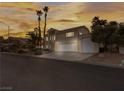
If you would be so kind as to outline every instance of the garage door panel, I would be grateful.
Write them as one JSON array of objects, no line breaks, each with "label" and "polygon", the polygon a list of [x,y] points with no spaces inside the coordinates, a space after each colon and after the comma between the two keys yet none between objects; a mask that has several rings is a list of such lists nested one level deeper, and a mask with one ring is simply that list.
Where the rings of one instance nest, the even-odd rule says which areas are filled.
[{"label": "garage door panel", "polygon": [[60,42],[62,43],[57,42],[59,43],[56,43],[56,46],[55,51],[73,51],[77,52],[77,43],[76,42],[68,43]]},{"label": "garage door panel", "polygon": [[86,38],[84,39],[83,39],[81,43],[82,43],[81,46],[82,49],[81,50],[82,52],[87,53],[97,53],[98,52],[98,48],[97,44],[93,43],[95,42],[92,42],[90,38]]}]

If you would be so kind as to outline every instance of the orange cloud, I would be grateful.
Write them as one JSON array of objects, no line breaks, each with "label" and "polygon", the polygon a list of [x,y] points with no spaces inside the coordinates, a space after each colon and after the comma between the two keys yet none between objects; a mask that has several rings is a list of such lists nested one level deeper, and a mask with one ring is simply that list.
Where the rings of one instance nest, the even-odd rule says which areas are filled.
[{"label": "orange cloud", "polygon": [[[90,28],[92,18],[95,16],[99,16],[104,19],[111,20],[115,20],[119,22],[123,22],[124,20],[124,12],[123,14],[124,7],[124,3],[85,3],[80,2],[76,3],[60,3],[62,2],[56,3],[52,2],[42,3],[28,3],[22,2],[20,3],[0,3],[0,21],[5,23],[9,25],[14,30],[10,31],[17,36],[26,36],[23,34],[34,29],[33,28],[37,26],[37,19],[36,10],[38,9],[42,9],[43,6],[48,5],[49,7],[47,25],[47,29],[52,28],[61,29],[59,30],[64,29],[77,26],[85,25]],[[6,33],[7,27],[3,24],[1,22],[0,27],[0,35],[2,35]],[[43,30],[44,22],[44,14],[43,14],[41,20],[42,18],[41,26]]]},{"label": "orange cloud", "polygon": [[[54,20],[54,22],[77,22],[75,20],[67,19],[63,19],[59,20]],[[52,22],[53,22],[53,21],[52,20]]]}]

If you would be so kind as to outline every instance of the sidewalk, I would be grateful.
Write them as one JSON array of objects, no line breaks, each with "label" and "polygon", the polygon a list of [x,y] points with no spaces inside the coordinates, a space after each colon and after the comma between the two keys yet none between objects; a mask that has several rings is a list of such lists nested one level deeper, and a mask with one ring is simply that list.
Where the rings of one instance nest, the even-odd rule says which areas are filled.
[{"label": "sidewalk", "polygon": [[88,62],[93,62],[97,64],[102,64],[115,65],[120,65],[122,60],[124,60],[124,55],[120,54],[112,53],[106,53],[105,52],[104,57],[100,57],[100,54],[98,54],[89,58],[83,61],[90,63]]},{"label": "sidewalk", "polygon": [[69,61],[76,62],[77,61],[81,61],[86,59],[94,55],[93,53],[85,53],[71,52],[54,52],[52,53],[47,54],[36,56],[38,57],[52,59],[60,60]]}]

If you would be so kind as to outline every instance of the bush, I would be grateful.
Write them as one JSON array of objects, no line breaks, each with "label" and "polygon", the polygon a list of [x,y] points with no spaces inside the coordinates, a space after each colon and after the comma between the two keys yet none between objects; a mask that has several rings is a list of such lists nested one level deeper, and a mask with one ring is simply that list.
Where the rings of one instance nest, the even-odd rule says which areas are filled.
[{"label": "bush", "polygon": [[121,64],[124,65],[124,60],[123,61],[122,59]]},{"label": "bush", "polygon": [[17,52],[21,54],[26,52],[22,49],[19,49]]},{"label": "bush", "polygon": [[40,49],[36,49],[34,51],[36,56],[37,55],[41,55],[42,54],[42,50]]},{"label": "bush", "polygon": [[50,49],[46,48],[47,49],[43,49],[43,51],[50,51]]},{"label": "bush", "polygon": [[2,47],[1,50],[1,52],[10,52],[10,49],[7,47]]}]

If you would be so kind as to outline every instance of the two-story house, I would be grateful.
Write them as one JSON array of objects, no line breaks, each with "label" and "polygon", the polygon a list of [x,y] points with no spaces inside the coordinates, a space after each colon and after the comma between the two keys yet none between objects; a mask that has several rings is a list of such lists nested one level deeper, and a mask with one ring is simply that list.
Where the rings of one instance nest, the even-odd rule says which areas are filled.
[{"label": "two-story house", "polygon": [[70,29],[61,30],[57,30],[52,28],[48,30],[48,48],[54,51],[69,52],[76,52],[91,53],[97,53],[99,49],[98,50],[98,45],[95,43],[91,41],[89,29],[87,27],[83,26],[79,26],[79,27],[70,28]]}]

